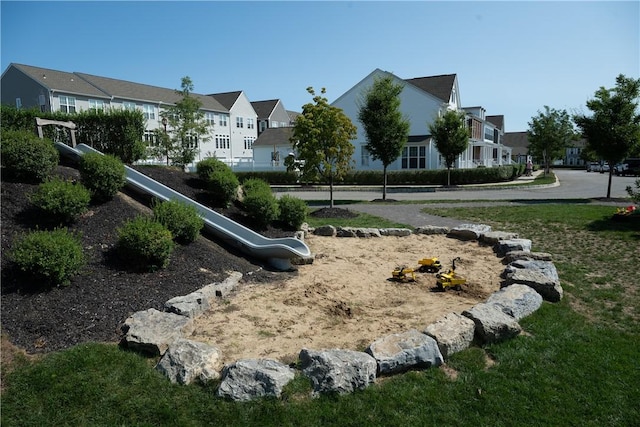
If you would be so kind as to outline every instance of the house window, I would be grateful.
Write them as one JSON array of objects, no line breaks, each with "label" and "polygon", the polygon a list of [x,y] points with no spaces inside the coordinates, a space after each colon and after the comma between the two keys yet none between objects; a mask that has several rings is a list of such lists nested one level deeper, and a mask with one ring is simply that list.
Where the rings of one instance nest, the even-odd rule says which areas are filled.
[{"label": "house window", "polygon": [[276,121],[272,121],[271,123],[271,127],[274,128],[278,128],[278,122]]},{"label": "house window", "polygon": [[227,126],[227,116],[223,114],[222,113],[219,117],[219,125],[222,126]]},{"label": "house window", "polygon": [[158,142],[155,131],[146,130],[144,133],[144,142],[145,142],[147,146],[152,147],[158,146]]},{"label": "house window", "polygon": [[20,109],[22,107],[21,98],[16,98],[15,100],[17,110],[18,109]]},{"label": "house window", "polygon": [[255,138],[251,137],[245,137],[244,140],[244,149],[252,149],[253,147],[253,143],[255,140]]},{"label": "house window", "polygon": [[287,127],[287,123],[285,122],[280,122],[280,127]]},{"label": "house window", "polygon": [[61,96],[59,97],[60,105],[60,111],[67,113],[75,113],[76,111],[76,101],[75,97]]},{"label": "house window", "polygon": [[143,104],[143,110],[144,118],[148,120],[155,120],[156,114],[155,109],[156,108],[152,105],[145,104],[144,106]]},{"label": "house window", "polygon": [[230,145],[230,137],[227,135],[217,135],[215,136],[215,140],[216,148],[219,149],[229,149]]},{"label": "house window", "polygon": [[136,104],[132,102],[123,102],[123,109],[126,111],[135,111],[136,109]]},{"label": "house window", "polygon": [[210,112],[206,112],[205,115],[205,120],[207,124],[213,126],[215,123],[215,114]]},{"label": "house window", "polygon": [[252,118],[247,118],[247,129],[254,129],[255,125],[254,123],[254,119]]},{"label": "house window", "polygon": [[426,146],[411,146],[403,148],[401,164],[402,169],[426,169]]},{"label": "house window", "polygon": [[191,134],[193,135],[186,135],[183,141],[183,146],[184,146],[191,149],[198,148],[198,137],[199,136]]},{"label": "house window", "polygon": [[264,132],[264,131],[267,127],[268,121],[260,121],[259,124],[259,131],[260,133]]},{"label": "house window", "polygon": [[361,165],[364,166],[369,166],[370,157],[370,153],[368,149],[367,149],[365,145],[361,146]]},{"label": "house window", "polygon": [[90,99],[88,100],[89,104],[89,109],[97,112],[98,111],[103,111],[104,109],[104,101],[102,100],[98,100]]},{"label": "house window", "polygon": [[484,139],[490,141],[494,141],[494,137],[493,128],[486,126],[485,125],[484,134]]},{"label": "house window", "polygon": [[239,128],[243,128],[243,118],[241,117],[236,117],[236,127]]}]

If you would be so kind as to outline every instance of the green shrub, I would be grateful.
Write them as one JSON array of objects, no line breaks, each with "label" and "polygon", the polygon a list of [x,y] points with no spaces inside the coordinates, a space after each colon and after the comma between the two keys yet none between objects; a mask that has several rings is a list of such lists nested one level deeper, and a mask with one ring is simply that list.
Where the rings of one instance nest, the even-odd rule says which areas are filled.
[{"label": "green shrub", "polygon": [[217,159],[213,158],[209,158],[199,161],[196,165],[196,172],[200,178],[206,181],[213,172],[219,171],[230,170],[230,168],[223,162]]},{"label": "green shrub", "polygon": [[17,266],[21,270],[34,278],[35,282],[40,280],[42,284],[51,285],[68,284],[70,278],[84,266],[85,261],[79,237],[70,233],[65,229],[58,229],[51,231],[37,231],[31,232],[15,243],[10,252],[9,257]]},{"label": "green shrub", "polygon": [[59,154],[51,141],[47,139],[41,139],[31,132],[22,130],[7,130],[2,132],[1,147],[1,160],[2,166],[7,174],[17,179],[31,181],[41,182],[51,175],[58,164],[59,160]]},{"label": "green shrub", "polygon": [[142,216],[136,218],[126,222],[122,227],[118,229],[118,237],[117,250],[122,259],[133,267],[145,270],[153,271],[167,266],[169,261],[170,256],[174,248],[173,237],[171,233],[166,227],[150,218]]},{"label": "green shrub", "polygon": [[41,209],[51,216],[66,222],[71,220],[80,215],[86,211],[90,202],[91,194],[82,184],[63,180],[59,178],[55,178],[39,185],[37,189],[29,198],[32,204]]},{"label": "green shrub", "polygon": [[244,194],[248,195],[252,193],[260,192],[271,193],[271,188],[269,184],[265,181],[261,179],[257,178],[250,178],[243,182],[242,186]]},{"label": "green shrub", "polygon": [[254,191],[244,197],[243,205],[249,217],[253,219],[258,226],[265,226],[275,220],[279,217],[279,208],[277,200],[270,191]]},{"label": "green shrub", "polygon": [[124,164],[117,158],[111,155],[103,155],[96,153],[87,153],[82,156],[79,168],[83,184],[91,191],[93,199],[100,202],[109,200],[126,184],[126,174]]},{"label": "green shrub", "polygon": [[309,209],[305,201],[299,198],[284,194],[278,201],[280,214],[278,219],[288,226],[298,230],[305,220],[309,212]]},{"label": "green shrub", "polygon": [[154,219],[163,225],[170,231],[177,242],[184,243],[188,243],[192,242],[196,239],[204,225],[204,222],[195,207],[179,201],[172,200],[155,204],[153,208]]},{"label": "green shrub", "polygon": [[221,205],[226,207],[237,198],[237,194],[239,183],[238,179],[234,173],[228,168],[224,170],[213,171],[208,177],[206,182],[209,191],[212,195]]}]

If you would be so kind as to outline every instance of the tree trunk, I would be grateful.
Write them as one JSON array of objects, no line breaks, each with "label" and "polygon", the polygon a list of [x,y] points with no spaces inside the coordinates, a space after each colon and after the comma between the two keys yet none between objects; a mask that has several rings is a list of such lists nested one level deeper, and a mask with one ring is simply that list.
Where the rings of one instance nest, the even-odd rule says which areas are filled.
[{"label": "tree trunk", "polygon": [[333,189],[333,181],[334,183],[333,175],[331,175],[330,178],[330,208],[334,208]]},{"label": "tree trunk", "polygon": [[[613,167],[610,166],[608,181],[607,194],[607,199],[609,199],[611,194],[611,190],[613,171]],[[611,164],[610,162],[609,164]]]},{"label": "tree trunk", "polygon": [[447,170],[447,187],[450,187],[450,171],[451,169],[448,165]]},{"label": "tree trunk", "polygon": [[387,188],[387,167],[385,164],[383,167],[383,195],[382,197],[383,201],[386,200]]}]

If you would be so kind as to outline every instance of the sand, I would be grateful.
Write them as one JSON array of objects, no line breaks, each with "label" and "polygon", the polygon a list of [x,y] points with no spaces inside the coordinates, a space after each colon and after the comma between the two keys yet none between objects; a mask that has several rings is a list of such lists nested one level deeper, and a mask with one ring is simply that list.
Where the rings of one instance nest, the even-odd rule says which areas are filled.
[{"label": "sand", "polygon": [[[315,257],[313,264],[299,266],[297,276],[276,283],[243,285],[227,298],[218,300],[210,310],[196,319],[194,332],[190,339],[215,345],[221,350],[224,364],[245,358],[272,358],[288,363],[295,361],[302,348],[318,350],[337,348],[363,351],[369,344],[380,337],[414,328],[420,331],[446,313],[462,311],[484,300],[499,288],[500,274],[505,268],[492,249],[473,241],[467,242],[440,236],[414,234],[406,237],[348,238],[309,236],[306,241]],[[417,268],[419,259],[438,257],[446,271],[455,257],[460,257],[455,271],[469,281],[459,292],[449,288],[446,292],[437,291],[434,273],[417,273],[415,282],[403,283],[391,280],[393,269],[401,265]]]}]

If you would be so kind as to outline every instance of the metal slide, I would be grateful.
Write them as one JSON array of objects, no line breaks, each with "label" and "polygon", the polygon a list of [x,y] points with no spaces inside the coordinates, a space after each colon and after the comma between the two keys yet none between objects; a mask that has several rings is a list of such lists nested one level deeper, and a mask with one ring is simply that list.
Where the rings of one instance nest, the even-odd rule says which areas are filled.
[{"label": "metal slide", "polygon": [[[298,258],[307,258],[311,256],[311,252],[308,246],[301,240],[294,238],[267,238],[187,197],[168,187],[125,165],[127,183],[142,192],[153,196],[163,201],[172,200],[177,200],[195,207],[203,218],[206,229],[231,246],[250,256],[264,260],[277,270],[285,271],[292,268],[291,259]],[[64,154],[78,157],[86,153],[92,152],[102,154],[98,151],[84,144],[78,144],[75,149],[63,143],[56,143],[56,148]]]}]

